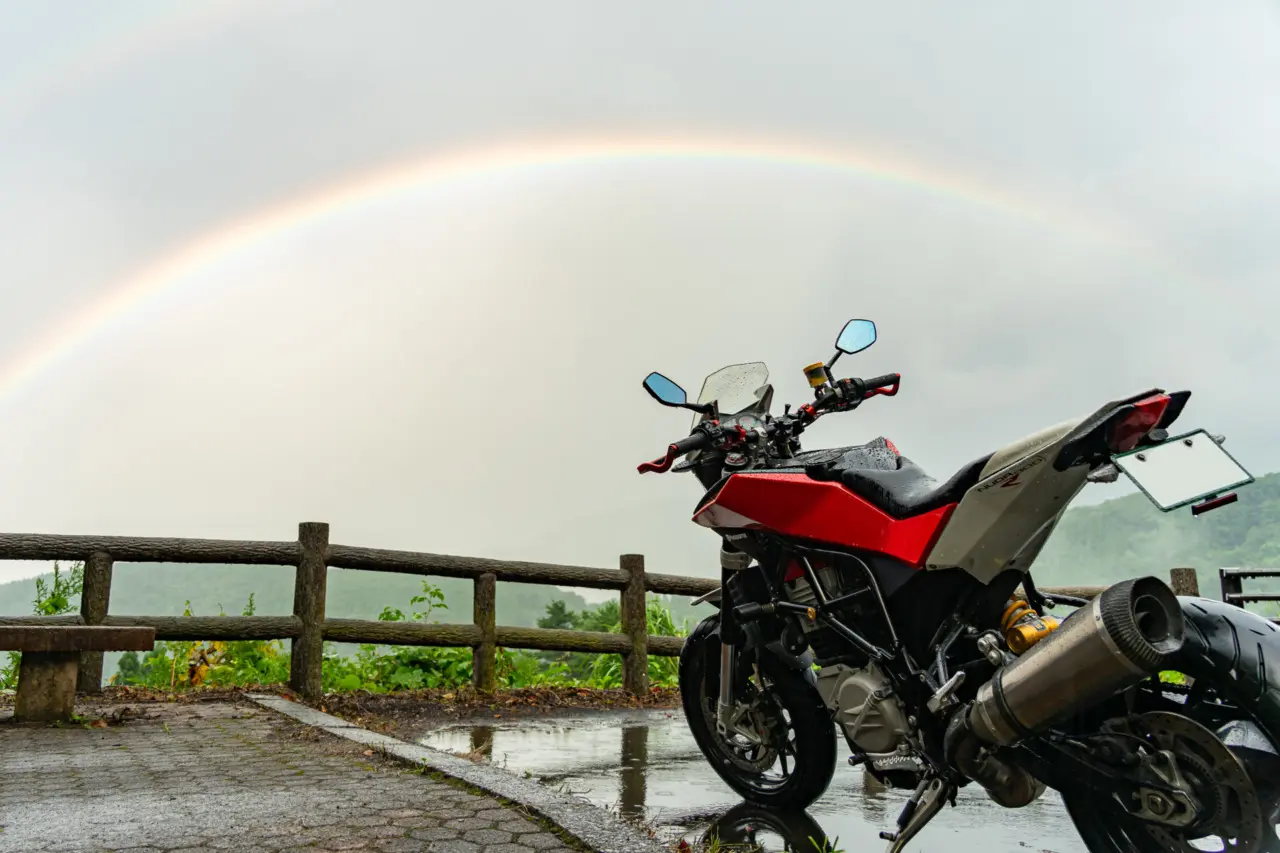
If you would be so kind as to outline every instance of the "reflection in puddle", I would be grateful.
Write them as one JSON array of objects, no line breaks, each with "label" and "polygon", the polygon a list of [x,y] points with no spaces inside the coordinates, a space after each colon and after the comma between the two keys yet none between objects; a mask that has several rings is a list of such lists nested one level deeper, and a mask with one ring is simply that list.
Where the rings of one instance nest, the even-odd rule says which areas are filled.
[{"label": "reflection in puddle", "polygon": [[[719,778],[702,757],[679,712],[658,711],[576,716],[449,728],[428,733],[420,742],[456,753],[473,753],[509,770],[575,793],[628,819],[653,825],[663,838],[697,840],[714,831],[725,842],[761,844],[770,853],[790,850],[817,853],[809,835],[837,839],[842,850],[881,848],[878,832],[891,829],[910,792],[883,788],[862,771],[846,767],[847,749],[841,744],[841,759],[829,790],[806,814],[783,817],[744,804]],[[972,851],[976,853],[1081,853],[1085,850],[1058,797],[1051,792],[1026,809],[1007,810],[991,803],[980,789],[971,785],[959,793],[956,808],[946,808],[909,846],[911,851]]]}]

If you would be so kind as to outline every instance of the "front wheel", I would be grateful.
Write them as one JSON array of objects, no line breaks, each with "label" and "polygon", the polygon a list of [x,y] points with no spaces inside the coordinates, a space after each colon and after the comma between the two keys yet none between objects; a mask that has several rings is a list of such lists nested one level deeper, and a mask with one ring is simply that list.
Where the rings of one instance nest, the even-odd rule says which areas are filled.
[{"label": "front wheel", "polygon": [[767,652],[762,653],[750,678],[735,678],[735,690],[744,712],[737,728],[721,736],[716,727],[716,708],[719,696],[719,614],[702,621],[688,637],[680,657],[679,681],[685,716],[699,749],[720,777],[746,801],[775,810],[804,810],[824,793],[833,775],[837,756],[834,724],[817,691],[804,674]]},{"label": "front wheel", "polygon": [[1188,717],[1208,730],[1238,759],[1211,767],[1212,744],[1198,746],[1187,736],[1179,738],[1175,723],[1165,735],[1184,776],[1204,792],[1200,806],[1213,814],[1204,824],[1181,832],[1139,821],[1105,798],[1082,790],[1061,792],[1071,817],[1091,853],[1150,853],[1248,850],[1235,835],[1236,831],[1262,836],[1252,853],[1280,853],[1280,702],[1280,629],[1258,615],[1214,600],[1181,598],[1186,626],[1185,642],[1176,662],[1177,670],[1190,678],[1191,686],[1151,685],[1139,699],[1146,709]]}]

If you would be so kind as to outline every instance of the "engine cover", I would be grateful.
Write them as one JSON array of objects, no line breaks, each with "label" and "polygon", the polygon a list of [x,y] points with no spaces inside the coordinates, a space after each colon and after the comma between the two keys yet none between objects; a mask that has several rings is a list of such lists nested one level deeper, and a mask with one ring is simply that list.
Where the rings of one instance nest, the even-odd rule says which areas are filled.
[{"label": "engine cover", "polygon": [[895,752],[909,731],[907,716],[899,699],[894,695],[890,682],[877,665],[871,664],[862,668],[853,668],[843,665],[825,666],[817,676],[817,685],[825,703],[850,740],[861,750],[870,756]]}]

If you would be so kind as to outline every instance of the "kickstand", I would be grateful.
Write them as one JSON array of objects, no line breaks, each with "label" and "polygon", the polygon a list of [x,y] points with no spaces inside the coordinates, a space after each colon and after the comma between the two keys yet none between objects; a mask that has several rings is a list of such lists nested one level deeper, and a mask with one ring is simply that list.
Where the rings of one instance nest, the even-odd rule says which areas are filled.
[{"label": "kickstand", "polygon": [[923,829],[941,809],[949,799],[954,806],[955,787],[936,777],[926,777],[921,781],[899,815],[897,832],[880,832],[880,838],[890,842],[887,853],[900,853],[909,841]]}]

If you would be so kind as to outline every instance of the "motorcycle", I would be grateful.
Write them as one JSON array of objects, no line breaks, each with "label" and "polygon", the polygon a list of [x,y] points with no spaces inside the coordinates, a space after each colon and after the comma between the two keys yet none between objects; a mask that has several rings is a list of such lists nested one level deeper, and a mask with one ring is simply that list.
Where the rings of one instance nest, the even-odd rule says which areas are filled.
[{"label": "motorcycle", "polygon": [[[1197,515],[1229,505],[1253,478],[1222,446],[1224,438],[1201,430],[1169,435],[1191,392],[1148,390],[984,455],[939,484],[883,437],[858,446],[803,451],[799,436],[818,419],[900,392],[901,375],[835,379],[832,369],[841,355],[863,352],[877,340],[874,322],[857,318],[844,325],[830,359],[804,368],[815,399],[774,416],[767,368],[761,363],[731,365],[708,376],[696,403],[672,379],[652,372],[642,384],[660,404],[694,411],[692,431],[639,472],[691,471],[705,490],[692,519],[720,536],[721,586],[696,600],[716,609],[687,636],[678,662],[684,717],[703,755],[720,777],[749,803],[780,811],[803,811],[826,791],[835,770],[837,731],[848,744],[851,765],[864,767],[879,783],[912,791],[894,829],[880,833],[891,853],[899,851],[967,785],[977,783],[1000,807],[1021,808],[1055,788],[1087,847],[1095,853],[1220,849],[1280,853],[1280,629],[1265,618],[1215,600],[1178,596],[1158,577],[1140,577],[1113,584],[1091,599],[1043,593],[1032,580],[1032,563],[1083,486],[1128,477],[1164,513],[1187,507]],[[1049,613],[1059,606],[1073,609],[1060,620]]]}]

